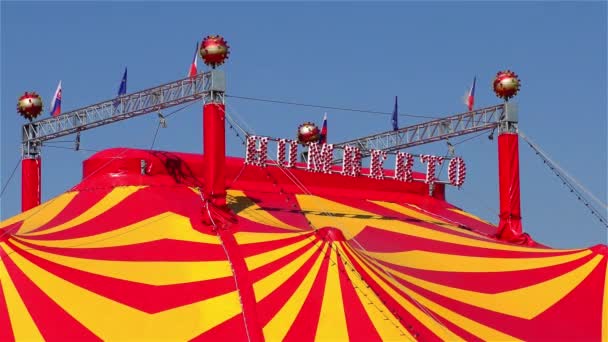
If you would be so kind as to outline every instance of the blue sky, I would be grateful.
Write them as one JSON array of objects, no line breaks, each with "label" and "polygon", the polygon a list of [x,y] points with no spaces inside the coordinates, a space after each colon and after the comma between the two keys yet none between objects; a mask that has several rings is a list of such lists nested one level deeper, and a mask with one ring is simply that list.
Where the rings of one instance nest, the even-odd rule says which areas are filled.
[{"label": "blue sky", "polygon": [[[15,112],[16,100],[24,91],[36,91],[42,94],[47,110],[59,79],[63,81],[63,112],[115,97],[125,65],[129,67],[129,93],[185,77],[196,41],[209,34],[222,33],[230,43],[233,52],[226,66],[228,94],[390,112],[397,94],[401,114],[443,116],[464,111],[462,97],[475,74],[478,80],[476,108],[500,103],[491,90],[491,80],[497,71],[508,68],[516,72],[522,80],[522,90],[515,100],[520,106],[520,129],[542,147],[550,156],[605,203],[607,184],[607,26],[605,2],[557,3],[442,2],[364,3],[278,3],[60,2],[1,2],[1,182],[4,186],[19,158],[21,117]],[[580,247],[606,242],[606,228],[573,196],[520,139],[523,228],[537,240],[555,247]],[[449,202],[493,222],[497,221],[498,197],[496,140],[490,142],[485,135],[458,145],[455,151],[468,162],[467,181],[462,190],[448,189]],[[226,106],[259,134],[291,138],[300,122],[311,120],[320,122],[325,110],[231,99]],[[157,122],[154,114],[82,133],[82,148],[94,150],[117,146],[150,148]],[[92,152],[47,147],[43,149],[43,202],[63,192],[81,180],[81,164]],[[196,103],[168,119],[168,129],[161,129],[154,148],[201,153],[201,106]],[[329,142],[337,142],[390,129],[390,116],[329,110]],[[20,168],[2,196],[1,218],[10,217],[20,211]],[[443,142],[412,149],[416,153],[445,154],[447,145]],[[241,156],[245,153],[236,137],[227,132],[228,154]],[[416,123],[420,119],[400,117],[401,126]],[[53,146],[73,147],[71,143],[57,143]]]}]

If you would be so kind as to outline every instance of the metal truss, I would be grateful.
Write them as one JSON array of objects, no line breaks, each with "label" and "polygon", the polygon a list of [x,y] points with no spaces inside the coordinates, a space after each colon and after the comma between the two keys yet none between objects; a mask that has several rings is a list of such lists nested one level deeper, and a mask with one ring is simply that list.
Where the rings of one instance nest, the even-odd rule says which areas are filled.
[{"label": "metal truss", "polygon": [[[396,131],[389,131],[352,140],[333,145],[337,149],[348,145],[358,147],[361,151],[362,157],[368,157],[372,150],[383,150],[388,152],[397,151],[406,148],[485,130],[495,129],[504,117],[506,108],[506,104],[501,104],[476,110],[402,128]],[[343,160],[337,158],[333,163],[338,163]]]},{"label": "metal truss", "polygon": [[202,99],[209,103],[210,101],[224,103],[225,79],[223,71],[219,70],[198,74],[194,77],[183,79],[134,93],[129,94],[110,100],[68,112],[58,116],[32,122],[23,125],[22,152],[24,156],[31,157],[39,155],[42,142],[93,128],[160,110],[166,108]]}]

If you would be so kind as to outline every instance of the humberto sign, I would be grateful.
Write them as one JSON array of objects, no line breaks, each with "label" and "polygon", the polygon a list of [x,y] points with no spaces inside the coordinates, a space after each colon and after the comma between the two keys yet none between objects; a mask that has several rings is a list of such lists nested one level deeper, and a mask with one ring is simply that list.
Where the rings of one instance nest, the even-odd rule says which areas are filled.
[{"label": "humberto sign", "polygon": [[[308,149],[306,167],[296,165],[298,152],[298,142],[294,140],[273,138],[260,136],[247,136],[246,153],[245,164],[263,167],[270,165],[276,165],[280,167],[303,169],[310,172],[333,173],[356,177],[365,176],[376,179],[393,179],[406,182],[421,181],[431,185],[438,182],[445,183],[437,178],[436,169],[437,165],[441,165],[448,160],[448,174],[449,184],[459,187],[463,186],[466,175],[466,166],[464,160],[460,157],[449,158],[441,156],[427,155],[415,155],[404,152],[396,152],[395,158],[394,176],[385,175],[384,162],[387,158],[388,152],[380,150],[371,150],[369,172],[363,175],[361,162],[362,158],[360,149],[353,146],[339,147],[342,151],[342,165],[340,169],[331,168],[334,152],[334,144],[328,144],[310,143]],[[414,157],[418,157],[421,163],[426,165],[426,178],[416,180],[413,176]],[[276,163],[268,164],[268,149],[269,141],[276,142]]]}]

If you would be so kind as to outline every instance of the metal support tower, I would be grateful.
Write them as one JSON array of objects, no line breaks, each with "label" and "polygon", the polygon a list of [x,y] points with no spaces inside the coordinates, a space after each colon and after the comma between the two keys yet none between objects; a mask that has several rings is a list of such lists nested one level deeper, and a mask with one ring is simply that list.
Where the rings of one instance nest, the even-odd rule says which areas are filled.
[{"label": "metal support tower", "polygon": [[[340,143],[334,144],[335,148],[349,145],[358,147],[361,151],[362,157],[368,157],[372,150],[383,150],[388,152],[401,150],[406,148],[485,130],[490,130],[499,126],[501,118],[505,116],[507,103],[497,105],[422,123],[402,128],[396,131],[389,131],[360,138],[353,140]],[[342,159],[336,159],[333,163],[340,163]]]},{"label": "metal support tower", "polygon": [[206,101],[210,99],[219,99],[223,103],[224,92],[216,90],[225,87],[225,78],[223,72],[219,70],[213,70],[208,72],[198,74],[194,77],[183,79],[119,97],[65,113],[59,116],[36,121],[23,125],[22,152],[24,158],[34,158],[40,155],[42,143],[46,141],[126,119],[161,110],[170,107],[202,99]]},{"label": "metal support tower", "polygon": [[117,98],[79,109],[54,117],[23,124],[22,153],[22,212],[41,204],[41,149],[43,142],[82,131],[164,109],[169,107],[202,99],[207,103],[213,103],[223,106],[225,89],[225,77],[222,70],[214,70],[198,74],[191,78],[183,79],[138,92],[125,95]]}]

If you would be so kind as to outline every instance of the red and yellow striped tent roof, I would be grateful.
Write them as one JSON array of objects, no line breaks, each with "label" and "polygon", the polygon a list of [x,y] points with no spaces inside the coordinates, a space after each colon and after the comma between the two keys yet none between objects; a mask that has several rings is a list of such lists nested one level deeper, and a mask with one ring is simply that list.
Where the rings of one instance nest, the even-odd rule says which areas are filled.
[{"label": "red and yellow striped tent roof", "polygon": [[[607,248],[603,244],[586,249],[556,250],[536,244],[516,245],[495,240],[496,227],[445,202],[441,186],[431,198],[425,185],[284,170],[243,165],[242,159],[227,159],[228,202],[231,213],[215,226],[204,225],[206,212],[200,192],[203,163],[200,155],[112,148],[97,154],[84,163],[84,180],[73,189],[37,207],[0,223],[0,341],[49,340],[74,341],[99,340],[220,340],[388,340],[608,340]],[[140,171],[143,159],[148,170],[144,176]]]}]

